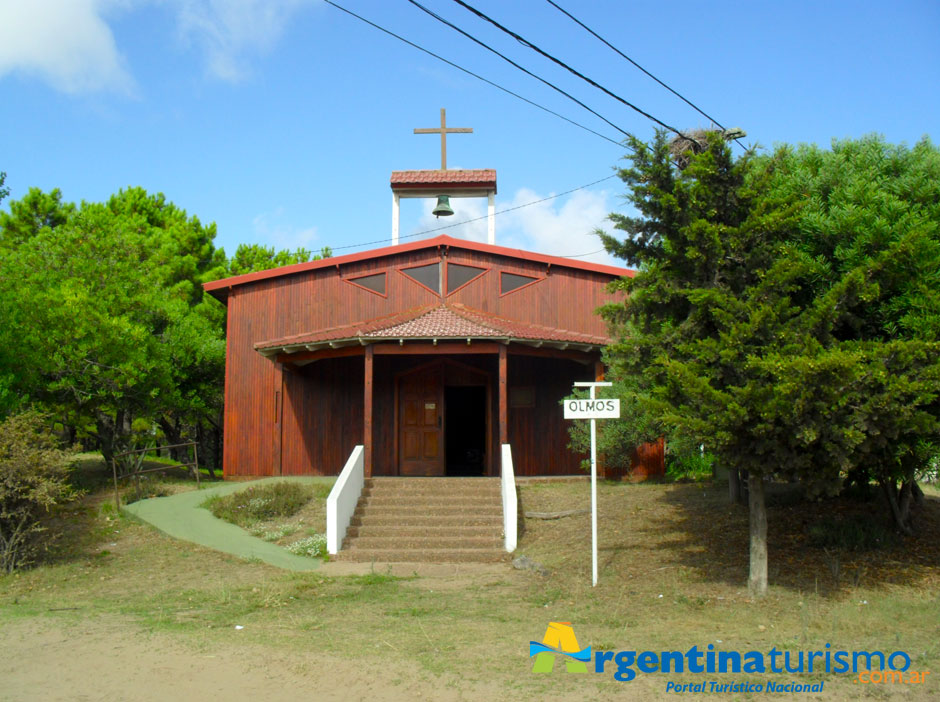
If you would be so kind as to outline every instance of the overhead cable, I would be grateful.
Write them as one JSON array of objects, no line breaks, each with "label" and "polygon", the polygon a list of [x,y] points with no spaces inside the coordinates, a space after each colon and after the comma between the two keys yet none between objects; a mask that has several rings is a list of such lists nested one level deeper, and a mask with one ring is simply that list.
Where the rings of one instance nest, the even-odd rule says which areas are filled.
[{"label": "overhead cable", "polygon": [[[452,0],[457,4],[496,27],[516,40],[523,45],[533,50],[614,99],[632,109],[667,130],[672,132],[685,139],[697,143],[696,139],[692,138],[628,101],[537,46],[462,0]],[[414,0],[408,0],[414,4],[419,4]]]},{"label": "overhead cable", "polygon": [[[494,212],[494,216],[503,214],[552,200],[595,185],[620,175],[615,173],[603,178],[581,186],[537,200]],[[413,238],[445,230],[459,227],[479,221],[488,219],[489,214],[448,225],[400,236],[399,239]],[[329,247],[333,251],[364,247],[387,242],[388,238],[384,239],[336,247]],[[579,256],[592,255],[588,254],[580,254]]]},{"label": "overhead cable", "polygon": [[[576,98],[552,83],[531,72],[501,53],[444,18],[425,7],[415,0],[407,0],[412,4],[442,23],[448,26],[509,63],[519,70],[536,79],[571,100],[603,121],[627,137],[634,137],[631,133],[618,126]],[[671,128],[672,131],[677,131]]]},{"label": "overhead cable", "polygon": [[[654,75],[600,35],[566,10],[552,0],[545,1],[580,26],[646,75],[680,99],[710,121],[723,130],[728,129],[716,119],[705,112],[695,104]],[[740,140],[736,139],[740,145]]]},{"label": "overhead cable", "polygon": [[339,5],[331,0],[323,0],[328,4],[367,24],[444,63],[465,73],[533,106],[620,147],[624,146],[623,144],[586,126],[522,96],[449,60],[385,28]]}]

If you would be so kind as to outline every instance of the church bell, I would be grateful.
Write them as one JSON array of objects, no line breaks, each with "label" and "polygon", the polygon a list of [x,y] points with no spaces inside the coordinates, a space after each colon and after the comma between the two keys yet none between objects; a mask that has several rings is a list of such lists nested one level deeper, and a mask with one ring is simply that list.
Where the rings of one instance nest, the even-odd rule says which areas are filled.
[{"label": "church bell", "polygon": [[445,195],[440,195],[438,198],[437,203],[432,212],[436,217],[445,216],[451,216],[455,214],[449,203],[449,197]]}]

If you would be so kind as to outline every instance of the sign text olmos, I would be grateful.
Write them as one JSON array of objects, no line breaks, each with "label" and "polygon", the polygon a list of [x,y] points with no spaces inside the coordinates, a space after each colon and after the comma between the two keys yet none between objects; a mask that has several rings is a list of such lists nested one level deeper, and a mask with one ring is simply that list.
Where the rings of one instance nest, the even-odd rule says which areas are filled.
[{"label": "sign text olmos", "polygon": [[564,404],[564,419],[587,419],[620,418],[620,399],[565,399]]}]

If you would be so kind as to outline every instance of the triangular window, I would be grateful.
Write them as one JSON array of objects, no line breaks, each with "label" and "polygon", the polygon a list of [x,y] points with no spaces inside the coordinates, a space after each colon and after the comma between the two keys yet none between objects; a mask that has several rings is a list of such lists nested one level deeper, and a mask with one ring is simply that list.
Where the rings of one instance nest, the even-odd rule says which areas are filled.
[{"label": "triangular window", "polygon": [[440,294],[440,263],[434,263],[427,265],[402,269],[402,273],[434,292]]},{"label": "triangular window", "polygon": [[505,294],[513,291],[530,284],[538,281],[540,278],[529,276],[505,272],[501,272],[501,294]]},{"label": "triangular window", "polygon": [[448,295],[485,273],[487,269],[483,268],[459,264],[448,263],[447,268],[447,293]]},{"label": "triangular window", "polygon": [[386,295],[386,272],[346,279],[347,281],[374,293],[384,296]]}]

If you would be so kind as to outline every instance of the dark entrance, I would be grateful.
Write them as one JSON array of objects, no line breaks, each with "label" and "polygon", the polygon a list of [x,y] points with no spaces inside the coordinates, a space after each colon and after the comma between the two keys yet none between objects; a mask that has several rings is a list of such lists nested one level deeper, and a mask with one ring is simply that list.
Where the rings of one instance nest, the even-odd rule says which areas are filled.
[{"label": "dark entrance", "polygon": [[445,474],[449,476],[481,476],[485,474],[487,438],[487,419],[486,402],[487,394],[485,386],[448,386],[444,388],[446,465]]}]

